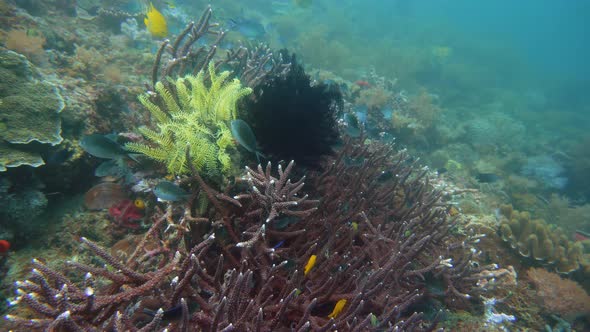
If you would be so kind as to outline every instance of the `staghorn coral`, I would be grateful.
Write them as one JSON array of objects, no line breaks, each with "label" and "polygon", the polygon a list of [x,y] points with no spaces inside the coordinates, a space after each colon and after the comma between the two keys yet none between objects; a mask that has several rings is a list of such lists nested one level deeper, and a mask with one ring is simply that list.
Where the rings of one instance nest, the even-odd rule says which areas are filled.
[{"label": "staghorn coral", "polygon": [[501,213],[504,217],[501,222],[499,230],[502,240],[506,242],[522,256],[531,258],[543,264],[553,267],[559,273],[567,274],[576,271],[582,266],[588,266],[585,257],[583,244],[579,242],[571,242],[561,228],[554,225],[547,224],[544,220],[538,219],[532,219],[529,213],[525,211],[521,212],[513,210],[511,205],[505,205],[500,208]]},{"label": "staghorn coral", "polygon": [[[291,181],[293,163],[278,169],[279,176],[273,176],[271,166],[248,169],[242,183],[222,193],[207,185],[193,166],[193,176],[181,179],[184,184],[195,182],[199,191],[210,199],[209,211],[195,217],[192,199],[185,206],[169,205],[163,210],[156,208],[151,216],[155,223],[122,262],[86,238],[81,240],[96,257],[108,264],[104,267],[76,262],[66,264],[75,274],[64,275],[36,261],[31,278],[18,284],[17,309],[5,318],[14,329],[78,331],[126,330],[135,331],[230,331],[322,331],[332,330],[363,331],[398,330],[432,331],[437,322],[427,322],[422,314],[412,309],[425,294],[424,276],[434,274],[448,282],[448,297],[467,299],[478,291],[475,282],[485,277],[478,273],[490,268],[474,269],[469,254],[455,263],[439,256],[458,249],[462,252],[468,249],[445,241],[448,228],[443,209],[436,208],[439,194],[429,190],[423,172],[415,174],[404,153],[394,155],[390,148],[349,143],[338,155],[327,160],[323,171],[310,176],[311,194],[324,197],[319,203],[300,193],[305,185],[303,179]],[[351,158],[365,158],[366,162],[352,166],[345,161]],[[384,178],[384,171],[397,175]],[[227,195],[234,190],[238,192],[234,197]]]},{"label": "staghorn coral", "polygon": [[[231,167],[231,160],[227,150],[232,145],[232,137],[227,122],[236,118],[236,103],[242,97],[250,93],[251,89],[242,87],[240,81],[236,79],[227,82],[230,72],[215,73],[214,64],[210,62],[207,73],[211,82],[207,86],[204,80],[205,72],[201,70],[197,76],[187,76],[176,80],[174,84],[174,90],[167,89],[161,82],[156,83],[155,89],[156,93],[140,95],[139,100],[150,112],[157,128],[156,130],[145,127],[138,129],[152,145],[132,142],[125,145],[131,151],[143,154],[150,158],[165,164],[169,174],[187,174],[193,165],[198,171],[210,177],[214,177],[228,172]],[[189,160],[185,159],[187,147],[194,152]]]},{"label": "staghorn coral", "polygon": [[527,271],[528,277],[536,289],[536,294],[538,301],[548,314],[557,314],[568,320],[572,321],[581,316],[590,317],[590,297],[578,283],[570,280],[561,278],[558,274],[552,273],[540,268],[532,268]]},{"label": "staghorn coral", "polygon": [[[172,42],[165,40],[160,46],[156,55],[152,70],[152,83],[154,88],[157,82],[161,81],[165,84],[167,84],[166,80],[161,80],[160,77],[168,77],[181,76],[191,72],[205,71],[205,75],[209,74],[205,70],[215,55],[219,44],[225,36],[225,32],[221,30],[215,30],[220,24],[209,22],[213,13],[210,5],[203,12],[198,21],[189,23],[181,33]],[[208,43],[200,44],[199,42],[205,35],[213,35],[215,39],[212,43]],[[193,47],[198,44],[200,47]]]}]

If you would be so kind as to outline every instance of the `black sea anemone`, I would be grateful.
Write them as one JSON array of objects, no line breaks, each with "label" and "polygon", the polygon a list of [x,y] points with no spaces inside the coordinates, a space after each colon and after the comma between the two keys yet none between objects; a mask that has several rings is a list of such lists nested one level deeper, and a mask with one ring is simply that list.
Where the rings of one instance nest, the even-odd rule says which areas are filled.
[{"label": "black sea anemone", "polygon": [[336,122],[337,112],[342,109],[343,102],[341,93],[337,87],[323,84],[317,84],[312,86],[310,77],[305,73],[302,65],[296,62],[295,55],[290,56],[283,50],[283,58],[291,58],[291,67],[286,75],[270,77],[255,88],[253,96],[246,103],[245,108],[247,121],[253,129],[263,154],[274,160],[294,160],[300,165],[311,167],[316,166],[320,156],[330,153],[334,144],[338,141],[338,132]]}]

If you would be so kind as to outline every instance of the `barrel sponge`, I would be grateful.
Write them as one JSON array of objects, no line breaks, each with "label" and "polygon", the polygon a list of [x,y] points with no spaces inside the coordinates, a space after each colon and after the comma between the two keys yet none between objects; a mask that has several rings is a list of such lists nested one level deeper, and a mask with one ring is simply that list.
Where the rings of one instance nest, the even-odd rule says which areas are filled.
[{"label": "barrel sponge", "polygon": [[43,164],[38,153],[31,152],[31,148],[27,145],[33,141],[45,144],[56,145],[62,142],[60,113],[65,107],[64,101],[56,87],[43,79],[43,77],[35,67],[23,55],[7,50],[0,49],[0,115],[0,138],[4,143],[0,149],[4,152],[0,158],[0,171],[4,171],[8,167],[16,167],[22,165],[38,166]]}]

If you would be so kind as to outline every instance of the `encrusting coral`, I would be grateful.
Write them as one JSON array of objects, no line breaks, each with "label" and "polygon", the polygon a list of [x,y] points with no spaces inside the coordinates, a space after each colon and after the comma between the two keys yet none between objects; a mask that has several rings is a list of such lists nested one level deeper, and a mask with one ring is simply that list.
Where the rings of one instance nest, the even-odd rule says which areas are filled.
[{"label": "encrusting coral", "polygon": [[570,241],[563,231],[557,226],[547,224],[544,220],[538,219],[532,219],[529,213],[525,211],[521,212],[512,209],[512,205],[504,205],[499,209],[503,217],[500,226],[500,234],[504,242],[506,242],[521,255],[525,257],[529,257],[546,265],[553,266],[558,273],[570,273],[588,265],[587,261],[584,254],[584,247],[582,243]]},{"label": "encrusting coral", "polygon": [[[228,172],[231,167],[231,159],[227,150],[232,145],[232,135],[228,126],[229,121],[235,119],[237,114],[236,103],[240,98],[249,94],[252,89],[243,87],[238,79],[228,80],[230,72],[226,71],[219,74],[215,72],[214,63],[209,63],[208,70],[209,84],[205,84],[205,71],[200,71],[197,76],[188,75],[175,81],[171,90],[158,81],[155,86],[156,92],[140,95],[139,100],[149,111],[157,129],[145,127],[138,129],[150,143],[149,145],[132,142],[125,145],[128,150],[139,153],[165,164],[169,174],[188,174],[192,165],[199,172],[209,177],[214,177]],[[193,153],[190,160],[186,159],[187,146]]]}]

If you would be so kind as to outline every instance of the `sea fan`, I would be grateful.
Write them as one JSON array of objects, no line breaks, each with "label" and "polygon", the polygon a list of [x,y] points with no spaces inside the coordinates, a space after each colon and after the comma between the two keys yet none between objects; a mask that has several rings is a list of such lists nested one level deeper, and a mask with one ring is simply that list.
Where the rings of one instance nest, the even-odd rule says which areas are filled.
[{"label": "sea fan", "polygon": [[[272,158],[278,160],[296,160],[299,165],[316,166],[320,156],[330,153],[333,145],[338,141],[338,133],[336,123],[336,114],[342,107],[343,103],[340,91],[334,86],[318,84],[312,86],[310,77],[306,75],[302,66],[296,62],[295,55],[291,56],[291,70],[284,76],[271,77],[254,89],[254,97],[247,100],[245,109],[248,113],[244,115],[251,126],[257,138],[262,152]],[[290,56],[283,51],[284,58]]]}]

